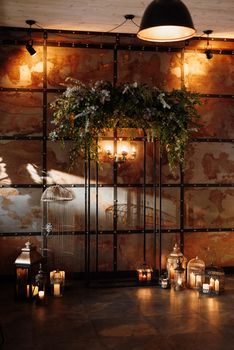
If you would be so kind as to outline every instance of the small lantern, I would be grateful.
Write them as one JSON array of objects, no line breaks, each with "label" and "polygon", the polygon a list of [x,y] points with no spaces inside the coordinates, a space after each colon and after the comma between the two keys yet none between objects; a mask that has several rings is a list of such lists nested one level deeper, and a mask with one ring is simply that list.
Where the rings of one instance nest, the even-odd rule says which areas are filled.
[{"label": "small lantern", "polygon": [[63,291],[65,283],[65,271],[61,271],[57,269],[58,270],[52,271],[50,273],[50,282],[52,295],[56,297],[60,297],[63,295]]},{"label": "small lantern", "polygon": [[201,289],[203,284],[205,281],[205,262],[197,257],[195,258],[190,260],[187,267],[187,284],[189,288],[196,289]]},{"label": "small lantern", "polygon": [[36,251],[36,247],[29,242],[28,241],[22,249],[20,254],[15,261],[15,266],[16,284],[15,295],[17,300],[26,300],[30,301],[35,297],[38,291],[34,283],[35,277],[38,270],[39,264],[42,260],[42,256]]},{"label": "small lantern", "polygon": [[174,288],[176,291],[180,291],[184,289],[185,285],[185,270],[182,266],[180,259],[177,259],[177,266],[174,270]]},{"label": "small lantern", "polygon": [[170,282],[167,276],[167,273],[163,273],[165,274],[159,279],[159,283],[162,289],[166,289],[170,288]]},{"label": "small lantern", "polygon": [[153,279],[153,270],[150,266],[145,263],[142,264],[142,265],[137,268],[137,279],[139,284],[144,284],[151,283]]},{"label": "small lantern", "polygon": [[38,289],[38,294],[37,292],[36,299],[38,304],[42,305],[45,303],[46,295],[46,287],[45,289],[46,283],[46,277],[42,269],[42,265],[40,263],[40,267],[38,273],[35,277],[35,284]]},{"label": "small lantern", "polygon": [[209,289],[212,294],[219,294],[224,292],[225,280],[225,275],[224,271],[221,267],[211,266],[207,268],[206,269],[206,282],[209,286]]},{"label": "small lantern", "polygon": [[167,258],[167,271],[169,280],[173,283],[174,281],[174,277],[175,273],[174,270],[177,266],[177,260],[180,259],[182,266],[184,269],[184,280],[186,277],[185,271],[187,263],[187,259],[185,257],[182,253],[177,243],[176,243],[174,247],[173,246],[173,251],[171,252]]}]

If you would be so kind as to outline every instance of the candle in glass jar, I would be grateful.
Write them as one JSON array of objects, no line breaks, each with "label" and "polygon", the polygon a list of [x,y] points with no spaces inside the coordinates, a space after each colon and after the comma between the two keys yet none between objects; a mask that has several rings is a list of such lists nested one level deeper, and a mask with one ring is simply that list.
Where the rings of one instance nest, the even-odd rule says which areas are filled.
[{"label": "candle in glass jar", "polygon": [[209,293],[210,287],[210,285],[208,284],[203,284],[202,289],[203,287],[203,293]]},{"label": "candle in glass jar", "polygon": [[38,293],[38,286],[33,286],[33,296],[36,296]]},{"label": "candle in glass jar", "polygon": [[172,279],[173,281],[174,277],[174,269],[172,265],[170,268],[170,279]]},{"label": "candle in glass jar", "polygon": [[55,283],[54,286],[54,296],[60,296],[60,284],[59,283]]},{"label": "candle in glass jar", "polygon": [[214,284],[214,288],[216,292],[219,292],[219,281],[220,280],[216,279]]},{"label": "candle in glass jar", "polygon": [[30,285],[27,285],[27,298],[31,297],[30,296]]},{"label": "candle in glass jar", "polygon": [[201,278],[201,277],[202,276],[198,275],[196,277],[196,287],[200,287],[201,285],[201,281],[202,283]]},{"label": "candle in glass jar", "polygon": [[147,272],[147,281],[151,281],[151,272],[149,269]]},{"label": "candle in glass jar", "polygon": [[215,285],[215,282],[213,278],[211,276],[210,281],[210,285],[211,289],[214,289]]},{"label": "candle in glass jar", "polygon": [[191,272],[189,278],[189,285],[191,288],[195,287],[195,276],[194,272]]},{"label": "candle in glass jar", "polygon": [[38,294],[40,300],[43,300],[45,295],[44,291],[39,291]]}]

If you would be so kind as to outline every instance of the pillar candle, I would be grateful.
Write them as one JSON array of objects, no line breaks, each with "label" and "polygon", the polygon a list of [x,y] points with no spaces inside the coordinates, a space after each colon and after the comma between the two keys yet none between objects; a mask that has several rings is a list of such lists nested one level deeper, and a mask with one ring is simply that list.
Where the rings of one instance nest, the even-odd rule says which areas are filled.
[{"label": "pillar candle", "polygon": [[45,295],[44,291],[39,291],[38,294],[40,300],[43,300]]},{"label": "pillar candle", "polygon": [[54,296],[60,296],[60,284],[59,283],[55,283],[54,286]]},{"label": "pillar candle", "polygon": [[214,288],[216,292],[219,292],[219,281],[220,280],[216,279],[214,284]]}]

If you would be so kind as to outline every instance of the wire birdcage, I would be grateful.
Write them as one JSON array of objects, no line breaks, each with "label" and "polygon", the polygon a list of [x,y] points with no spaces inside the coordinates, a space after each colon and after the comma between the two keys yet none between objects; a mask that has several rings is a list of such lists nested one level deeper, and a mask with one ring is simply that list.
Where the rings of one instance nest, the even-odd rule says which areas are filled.
[{"label": "wire birdcage", "polygon": [[44,191],[41,197],[41,201],[43,216],[42,234],[43,236],[43,255],[46,259],[48,269],[66,269],[71,265],[74,254],[74,225],[75,227],[74,218],[75,218],[73,204],[74,195],[72,191],[61,185],[56,184],[49,187]]}]

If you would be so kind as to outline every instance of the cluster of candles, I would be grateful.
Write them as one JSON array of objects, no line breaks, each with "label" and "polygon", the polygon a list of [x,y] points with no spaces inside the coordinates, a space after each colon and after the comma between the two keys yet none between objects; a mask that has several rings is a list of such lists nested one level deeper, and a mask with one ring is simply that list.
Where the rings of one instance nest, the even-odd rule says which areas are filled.
[{"label": "cluster of candles", "polygon": [[[61,297],[62,295],[63,289],[65,282],[65,271],[55,270],[50,272],[50,276],[51,294],[56,297]],[[29,300],[32,297],[37,299],[38,303],[43,303],[45,300],[46,295],[45,294],[45,286],[43,285],[27,284],[26,289],[26,295]]]},{"label": "cluster of candles", "polygon": [[220,290],[220,283],[218,279],[215,279],[211,277],[209,281],[209,283],[203,283],[202,288],[203,293],[207,294],[211,292],[214,292],[218,294]]}]

